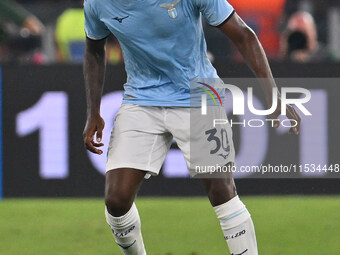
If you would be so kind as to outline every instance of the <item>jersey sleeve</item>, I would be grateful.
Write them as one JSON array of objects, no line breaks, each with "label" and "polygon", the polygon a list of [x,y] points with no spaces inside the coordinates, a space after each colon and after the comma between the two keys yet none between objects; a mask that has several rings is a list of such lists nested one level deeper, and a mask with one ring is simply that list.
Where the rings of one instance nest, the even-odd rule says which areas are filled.
[{"label": "jersey sleeve", "polygon": [[205,18],[210,25],[215,26],[220,26],[231,18],[235,11],[233,7],[229,3],[227,0],[194,0],[196,5],[196,6]]},{"label": "jersey sleeve", "polygon": [[106,25],[98,18],[89,2],[90,1],[84,1],[84,9],[85,23],[84,28],[85,26],[85,32],[87,37],[93,40],[100,40],[106,38],[110,33],[110,32]]}]

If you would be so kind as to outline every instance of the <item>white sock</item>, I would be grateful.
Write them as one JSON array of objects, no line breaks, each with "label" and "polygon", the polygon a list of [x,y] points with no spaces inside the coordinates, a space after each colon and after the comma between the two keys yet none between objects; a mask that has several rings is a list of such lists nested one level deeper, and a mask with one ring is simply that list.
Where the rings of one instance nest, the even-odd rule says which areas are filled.
[{"label": "white sock", "polygon": [[221,227],[228,245],[231,255],[258,255],[257,245],[255,233],[254,226],[249,213],[245,206],[241,201],[238,196],[236,196],[227,202],[221,205],[214,207],[214,209],[220,222]]},{"label": "white sock", "polygon": [[125,215],[119,217],[115,217],[110,214],[105,206],[105,214],[107,222],[110,226],[116,242],[119,246],[124,255],[146,255],[146,253],[141,232],[141,224],[139,214],[134,202],[131,208]]}]

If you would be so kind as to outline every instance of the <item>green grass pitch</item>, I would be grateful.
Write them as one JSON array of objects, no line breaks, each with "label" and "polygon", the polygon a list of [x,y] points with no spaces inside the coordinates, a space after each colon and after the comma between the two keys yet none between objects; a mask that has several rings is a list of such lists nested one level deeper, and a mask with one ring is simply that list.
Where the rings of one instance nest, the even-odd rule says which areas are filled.
[{"label": "green grass pitch", "polygon": [[[0,255],[120,255],[119,250],[115,244],[109,228],[106,224],[104,217],[104,209],[102,199],[30,199],[24,200],[14,199],[0,200]],[[252,215],[256,230],[260,255],[309,255],[340,254],[340,196],[311,197],[275,196],[271,197],[241,197]],[[216,217],[206,198],[139,198],[136,202],[141,216],[143,234],[146,248],[149,255],[225,255],[229,253]]]}]

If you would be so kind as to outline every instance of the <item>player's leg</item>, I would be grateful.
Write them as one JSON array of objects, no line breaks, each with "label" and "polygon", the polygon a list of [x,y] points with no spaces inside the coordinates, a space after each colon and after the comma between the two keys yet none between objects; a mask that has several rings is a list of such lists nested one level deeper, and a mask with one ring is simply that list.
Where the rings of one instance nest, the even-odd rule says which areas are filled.
[{"label": "player's leg", "polygon": [[[231,165],[235,160],[235,151],[232,139],[232,131],[228,122],[221,125],[213,125],[215,119],[224,120],[228,120],[225,111],[222,107],[207,107],[208,114],[204,116],[201,115],[201,109],[197,108],[185,109],[174,109],[170,111],[167,119],[173,135],[187,162],[191,176],[201,179],[206,190],[209,198],[215,210],[231,253],[235,255],[240,254],[257,255],[257,248],[254,228],[250,215],[245,206],[238,197],[232,176]],[[222,169],[228,171],[221,171],[215,166],[226,166]],[[180,127],[175,123],[183,123]]]},{"label": "player's leg", "polygon": [[164,119],[163,110],[157,107],[146,107],[135,105],[123,104],[116,116],[113,130],[111,137],[107,155],[105,198],[106,206],[105,213],[107,221],[110,225],[116,241],[124,254],[135,255],[146,255],[142,238],[140,218],[136,206],[133,202],[144,177],[158,174],[167,152],[171,146],[172,137],[163,126]]},{"label": "player's leg", "polygon": [[108,171],[106,174],[105,189],[105,203],[108,211],[112,216],[118,217],[126,214],[131,207],[138,192],[139,188],[141,184],[144,179],[145,173],[147,172],[129,168],[122,168],[120,169],[116,169],[112,171]]},{"label": "player's leg", "polygon": [[236,189],[232,175],[232,172],[226,174],[225,178],[205,178],[201,179],[210,201],[220,222],[221,227],[229,248],[231,254],[243,254],[256,255],[258,254],[257,245],[254,227],[250,214],[245,206],[237,195]]},{"label": "player's leg", "polygon": [[107,222],[110,226],[116,242],[120,247],[123,253],[129,255],[142,255],[146,254],[141,231],[141,224],[139,215],[136,207],[134,203],[135,198],[146,173],[147,172],[129,168],[122,168],[106,172],[105,195],[105,202],[106,206],[105,210],[105,214]]}]

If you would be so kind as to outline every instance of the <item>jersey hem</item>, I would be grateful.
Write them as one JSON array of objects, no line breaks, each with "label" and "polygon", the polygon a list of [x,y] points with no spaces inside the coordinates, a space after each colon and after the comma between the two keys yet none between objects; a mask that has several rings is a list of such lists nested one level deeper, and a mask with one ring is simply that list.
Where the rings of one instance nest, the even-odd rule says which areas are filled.
[{"label": "jersey hem", "polygon": [[90,36],[86,34],[86,38],[93,41],[100,41],[105,39],[109,37],[110,33],[108,35],[102,38],[98,39]]}]

